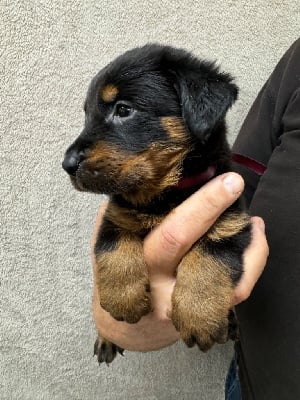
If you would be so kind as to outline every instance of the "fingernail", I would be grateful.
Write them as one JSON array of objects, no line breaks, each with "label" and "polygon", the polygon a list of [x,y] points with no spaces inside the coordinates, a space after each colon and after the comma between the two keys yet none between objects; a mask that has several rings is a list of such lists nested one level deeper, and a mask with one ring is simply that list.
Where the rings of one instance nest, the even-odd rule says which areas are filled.
[{"label": "fingernail", "polygon": [[235,195],[241,193],[243,190],[244,186],[244,182],[241,176],[237,174],[233,173],[229,173],[223,180],[223,183],[225,187],[228,192]]}]

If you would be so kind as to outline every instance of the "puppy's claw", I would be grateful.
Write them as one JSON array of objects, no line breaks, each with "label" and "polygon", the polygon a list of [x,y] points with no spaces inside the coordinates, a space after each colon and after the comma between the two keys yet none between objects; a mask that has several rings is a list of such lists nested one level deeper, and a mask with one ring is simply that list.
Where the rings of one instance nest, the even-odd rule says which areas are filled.
[{"label": "puppy's claw", "polygon": [[209,333],[205,331],[199,331],[197,332],[193,330],[193,334],[187,337],[182,338],[188,347],[192,347],[196,344],[198,347],[202,352],[206,352],[216,343],[222,344],[226,342],[228,339],[228,331],[227,326],[223,326],[213,332]]},{"label": "puppy's claw", "polygon": [[94,355],[93,353],[94,356],[97,355],[98,351],[99,339],[97,338],[94,344]]},{"label": "puppy's claw", "polygon": [[120,316],[116,316],[113,318],[117,321],[122,322],[124,321],[124,318]]},{"label": "puppy's claw", "polygon": [[124,356],[123,352],[125,350],[116,345],[104,339],[101,339],[97,338],[94,345],[94,357],[96,354],[99,365],[104,362],[108,365],[114,360],[117,354],[118,353]]},{"label": "puppy's claw", "polygon": [[219,314],[216,319],[202,310],[202,313],[197,315],[197,308],[192,309],[192,302],[185,302],[181,300],[180,302],[173,301],[172,320],[175,327],[188,347],[192,347],[196,344],[200,350],[204,352],[208,351],[215,343],[224,344],[228,339],[228,319],[226,315],[226,310],[223,314],[223,319]]},{"label": "puppy's claw", "polygon": [[193,336],[188,337],[190,338],[184,339],[184,341],[187,346],[187,347],[191,348],[192,347],[196,344],[196,338],[192,335]]}]

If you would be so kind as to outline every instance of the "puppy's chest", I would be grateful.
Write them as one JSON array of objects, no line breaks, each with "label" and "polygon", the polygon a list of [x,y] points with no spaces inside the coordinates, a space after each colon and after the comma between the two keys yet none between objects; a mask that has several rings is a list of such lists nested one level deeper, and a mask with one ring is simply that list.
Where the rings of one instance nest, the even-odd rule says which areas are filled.
[{"label": "puppy's chest", "polygon": [[138,236],[143,237],[151,230],[156,226],[160,224],[165,215],[158,215],[150,213],[147,213],[125,208],[116,205],[110,202],[106,212],[106,217],[113,225],[117,231],[129,232]]}]

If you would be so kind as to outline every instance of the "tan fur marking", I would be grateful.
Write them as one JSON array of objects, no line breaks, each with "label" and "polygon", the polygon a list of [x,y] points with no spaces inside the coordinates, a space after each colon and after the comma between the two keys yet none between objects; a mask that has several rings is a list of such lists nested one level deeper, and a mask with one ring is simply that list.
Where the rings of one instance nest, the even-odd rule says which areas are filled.
[{"label": "tan fur marking", "polygon": [[140,212],[119,207],[115,203],[110,202],[108,206],[105,214],[108,219],[115,225],[122,229],[136,234],[140,234],[145,233],[153,228],[161,222],[163,218],[159,216],[155,215],[144,214]]},{"label": "tan fur marking", "polygon": [[177,117],[162,117],[161,119],[161,123],[163,127],[168,133],[170,137],[170,138],[175,139],[180,141],[188,139],[187,138],[187,132],[185,127],[181,118]]},{"label": "tan fur marking", "polygon": [[191,338],[195,338],[201,350],[206,351],[216,342],[222,343],[227,340],[228,326],[228,313],[232,303],[233,295],[233,285],[230,278],[229,268],[225,265],[220,264],[219,260],[215,259],[203,251],[199,245],[195,245],[192,249],[182,260],[178,268],[178,272],[175,286],[172,298],[173,307],[172,316],[172,321],[184,340],[191,346],[196,343]]},{"label": "tan fur marking", "polygon": [[97,256],[96,260],[98,269],[97,280],[96,284],[98,289],[99,297],[101,306],[112,315],[115,319],[122,320],[131,323],[135,323],[144,315],[151,311],[151,303],[149,293],[145,292],[149,285],[147,270],[143,255],[143,246],[141,241],[137,236],[127,234],[122,236],[119,241],[117,248],[113,251],[103,253]]},{"label": "tan fur marking", "polygon": [[103,89],[101,95],[102,100],[107,103],[113,102],[116,98],[119,92],[118,88],[115,85],[111,84],[107,84]]},{"label": "tan fur marking", "polygon": [[124,194],[124,198],[136,204],[140,204],[147,203],[152,198],[160,193],[167,188],[176,185],[180,177],[182,161],[189,150],[183,146],[175,145],[170,147],[157,143],[149,146],[148,149],[133,157],[126,162],[123,167],[123,172],[134,171],[139,171],[143,173],[143,177],[142,182],[137,191]]},{"label": "tan fur marking", "polygon": [[244,228],[250,223],[250,217],[245,213],[240,213],[238,214],[233,212],[231,213],[227,213],[222,215],[210,229],[207,233],[205,237],[211,240],[215,241],[219,241],[233,236],[240,232]]},{"label": "tan fur marking", "polygon": [[103,142],[99,142],[93,147],[88,155],[88,159],[89,165],[94,166],[92,165],[97,166],[97,162],[101,161],[102,162],[109,162],[110,158],[112,160],[118,160],[121,158],[126,158],[128,155],[123,152],[119,150],[114,146]]},{"label": "tan fur marking", "polygon": [[132,154],[124,152],[111,145],[104,143],[98,143],[89,154],[87,160],[87,168],[91,170],[98,170],[110,177],[114,183],[118,184],[122,187],[128,185],[132,182],[138,182],[135,188],[123,194],[124,198],[134,204],[144,204],[167,188],[176,185],[180,176],[182,163],[184,158],[189,150],[186,142],[179,144],[173,144],[155,143],[150,145],[147,149],[136,154]]}]

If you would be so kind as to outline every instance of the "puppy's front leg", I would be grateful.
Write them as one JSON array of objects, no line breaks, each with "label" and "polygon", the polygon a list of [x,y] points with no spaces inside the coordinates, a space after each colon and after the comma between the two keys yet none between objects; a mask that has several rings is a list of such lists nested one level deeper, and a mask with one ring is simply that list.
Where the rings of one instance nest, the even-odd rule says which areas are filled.
[{"label": "puppy's front leg", "polygon": [[234,296],[234,289],[242,274],[243,254],[251,239],[251,228],[249,216],[245,214],[228,212],[219,219],[203,238],[198,241],[182,260],[178,268],[177,278],[172,300],[173,304],[172,319],[175,326],[188,346],[193,346],[196,342],[201,350],[206,351],[215,343],[225,343],[229,338],[236,339],[237,333],[237,327],[234,315],[231,309]]},{"label": "puppy's front leg", "polygon": [[228,338],[228,316],[232,301],[233,295],[233,286],[228,268],[224,265],[220,265],[218,261],[205,252],[198,243],[191,250],[182,260],[178,268],[177,279],[172,298],[172,320],[176,328],[180,333],[181,337],[186,343],[190,347],[197,343],[199,347],[202,351],[207,351],[215,342],[222,343],[226,342]]},{"label": "puppy's front leg", "polygon": [[112,234],[111,230],[105,230],[105,226],[100,233],[101,237],[98,241],[96,248],[97,280],[96,284],[99,292],[100,304],[102,308],[109,312],[115,320],[123,320],[129,323],[135,323],[139,321],[141,317],[151,311],[151,304],[149,292],[149,282],[147,268],[144,259],[142,242],[138,236],[127,232],[119,231],[112,244]]}]

